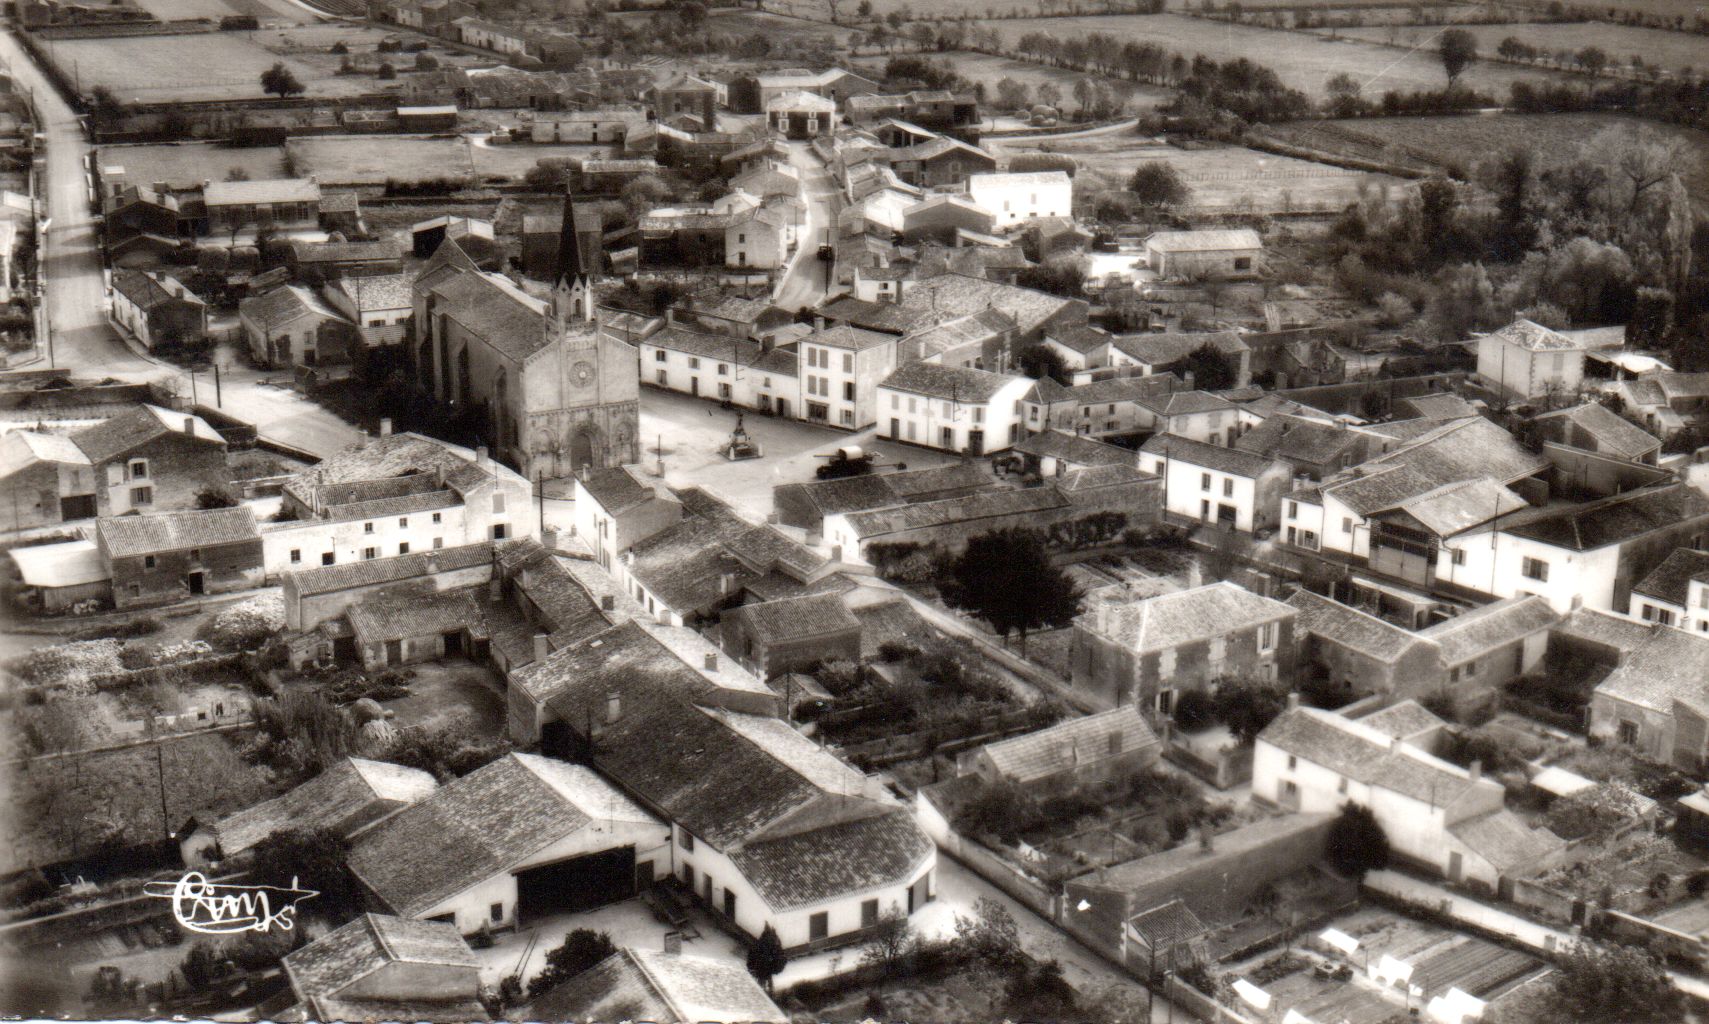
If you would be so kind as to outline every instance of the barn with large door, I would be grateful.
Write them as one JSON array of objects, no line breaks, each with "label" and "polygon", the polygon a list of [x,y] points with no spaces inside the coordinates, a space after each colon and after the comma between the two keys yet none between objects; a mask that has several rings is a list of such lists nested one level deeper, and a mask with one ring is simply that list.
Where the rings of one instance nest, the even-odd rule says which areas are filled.
[{"label": "barn with large door", "polygon": [[514,928],[552,914],[583,911],[633,896],[638,885],[669,873],[670,829],[585,766],[533,754],[512,754],[451,783],[358,838],[348,863],[378,906],[399,916],[450,921],[463,933]]}]

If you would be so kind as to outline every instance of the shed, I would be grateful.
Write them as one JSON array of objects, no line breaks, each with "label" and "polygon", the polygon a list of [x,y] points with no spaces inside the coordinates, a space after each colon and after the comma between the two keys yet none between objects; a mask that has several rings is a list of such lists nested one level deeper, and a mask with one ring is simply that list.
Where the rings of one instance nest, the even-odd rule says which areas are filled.
[{"label": "shed", "polygon": [[27,594],[39,603],[41,610],[51,612],[64,610],[82,601],[103,601],[111,597],[111,575],[101,557],[96,543],[87,539],[68,542],[15,548],[8,551]]}]

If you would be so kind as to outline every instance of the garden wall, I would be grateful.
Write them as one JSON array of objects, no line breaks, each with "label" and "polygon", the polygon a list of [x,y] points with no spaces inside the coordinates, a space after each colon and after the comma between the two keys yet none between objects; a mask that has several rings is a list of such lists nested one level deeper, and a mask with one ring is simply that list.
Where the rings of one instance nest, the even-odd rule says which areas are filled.
[{"label": "garden wall", "polygon": [[1059,918],[1060,897],[1038,881],[1027,876],[979,843],[965,838],[953,829],[945,812],[931,799],[930,786],[916,793],[916,812],[919,823],[940,849],[1048,921]]}]

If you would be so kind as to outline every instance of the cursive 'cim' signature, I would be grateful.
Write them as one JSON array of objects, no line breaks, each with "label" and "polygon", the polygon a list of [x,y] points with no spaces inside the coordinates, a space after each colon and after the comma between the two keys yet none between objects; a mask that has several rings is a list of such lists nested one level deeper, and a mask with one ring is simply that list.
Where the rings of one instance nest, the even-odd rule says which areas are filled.
[{"label": "cursive 'cim' signature", "polygon": [[[298,902],[320,894],[316,891],[299,888],[294,876],[290,887],[225,885],[209,882],[202,873],[191,871],[175,882],[151,881],[144,886],[145,895],[171,900],[174,917],[185,930],[207,934],[222,934],[249,931],[266,933],[275,926],[285,931],[293,930]],[[275,909],[275,900],[281,904]]]}]

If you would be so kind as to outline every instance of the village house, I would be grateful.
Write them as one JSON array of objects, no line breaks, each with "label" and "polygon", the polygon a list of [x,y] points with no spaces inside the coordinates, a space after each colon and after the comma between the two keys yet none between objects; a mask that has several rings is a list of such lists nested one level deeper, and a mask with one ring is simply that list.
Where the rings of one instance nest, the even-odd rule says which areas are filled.
[{"label": "village house", "polygon": [[955,462],[945,466],[874,474],[830,480],[782,484],[773,488],[773,505],[781,524],[802,529],[815,536],[821,536],[825,517],[841,513],[958,497],[993,488],[995,481],[985,467],[969,462]]},{"label": "village house", "polygon": [[[1373,446],[1367,436],[1349,429],[1344,425],[1296,415],[1278,414],[1266,417],[1256,425],[1241,432],[1232,445],[1240,450],[1286,462],[1296,475],[1320,482],[1368,458]],[[1253,413],[1243,408],[1249,418]]]},{"label": "village house", "polygon": [[0,488],[10,499],[0,504],[0,522],[5,522],[5,530],[17,530],[94,517],[99,514],[96,479],[88,456],[70,437],[24,430],[0,434]]},{"label": "village house", "polygon": [[777,96],[765,102],[766,125],[786,139],[807,140],[834,133],[837,119],[835,101],[804,91],[792,91]]},{"label": "village house", "polygon": [[564,143],[590,145],[622,144],[631,132],[647,122],[646,112],[638,107],[624,108],[601,108],[537,114],[531,122],[531,138],[538,144]]},{"label": "village house", "polygon": [[1229,371],[1235,389],[1250,386],[1252,353],[1239,334],[1229,331],[1204,333],[1152,333],[1115,336],[1109,356],[1110,367],[1135,367],[1141,375],[1176,371],[1191,389],[1194,383],[1190,369],[1183,368],[1189,358],[1206,348],[1220,358]]},{"label": "village house", "polygon": [[1113,377],[1065,386],[1050,378],[1041,378],[1023,399],[1026,430],[1036,432],[1050,429],[1096,438],[1137,434],[1153,414],[1139,405],[1141,398],[1169,393],[1182,384],[1172,373],[1145,376]]},{"label": "village house", "polygon": [[680,72],[654,84],[644,95],[656,120],[670,120],[683,116],[695,117],[703,130],[715,130],[719,88],[712,83],[692,74]]},{"label": "village house", "polygon": [[837,593],[811,593],[741,605],[721,617],[722,646],[759,678],[768,680],[791,671],[808,671],[827,661],[860,662],[862,651],[862,624]]},{"label": "village house", "polygon": [[727,84],[728,106],[736,113],[753,114],[765,112],[772,101],[778,97],[801,93],[831,101],[831,111],[852,97],[877,92],[877,83],[855,72],[843,68],[833,67],[817,72],[796,68],[736,76]]},{"label": "village house", "polygon": [[1213,523],[1248,534],[1278,526],[1282,497],[1293,479],[1290,467],[1281,460],[1167,434],[1155,434],[1141,446],[1140,467],[1162,478],[1165,509],[1170,515],[1196,523]]},{"label": "village house", "polygon": [[1546,830],[1530,827],[1504,806],[1505,788],[1497,781],[1483,777],[1477,764],[1466,770],[1442,760],[1378,727],[1315,708],[1292,706],[1258,735],[1253,764],[1253,798],[1287,810],[1309,814],[1335,812],[1348,802],[1369,809],[1386,834],[1394,857],[1427,869],[1455,883],[1476,883],[1507,897],[1515,880],[1533,877],[1561,863],[1566,843]]},{"label": "village house", "polygon": [[1017,325],[1012,317],[993,308],[983,312],[916,327],[903,337],[900,348],[902,362],[916,361],[981,369],[987,352],[1008,350]]},{"label": "village house", "polygon": [[[879,783],[850,768],[777,716],[780,701],[752,676],[713,652],[704,671],[664,654],[637,623],[631,623],[585,641],[515,675],[512,682],[551,710],[546,743],[562,742],[585,753],[595,768],[671,826],[670,871],[712,915],[750,937],[772,925],[787,953],[804,953],[863,940],[890,909],[909,916],[932,900],[936,848],[905,809]],[[677,750],[677,757],[660,759],[660,749]]]},{"label": "village house", "polygon": [[1053,429],[1030,435],[1013,447],[1015,452],[1023,457],[1026,471],[1044,478],[1060,477],[1075,470],[1104,465],[1137,466],[1138,455],[1132,450],[1103,443],[1090,438]]},{"label": "village house", "polygon": [[1183,390],[1144,396],[1137,400],[1141,421],[1141,428],[1215,446],[1233,447],[1238,437],[1259,421],[1233,402],[1209,392],[1193,390]]},{"label": "village house", "polygon": [[1351,700],[1377,693],[1409,698],[1423,697],[1441,691],[1446,681],[1439,645],[1431,639],[1334,600],[1301,588],[1285,601],[1299,613],[1295,626],[1299,641],[1299,663],[1302,680],[1316,677],[1330,690]]},{"label": "village house", "polygon": [[1083,371],[1105,367],[1108,363],[1114,336],[1101,329],[1085,325],[1064,325],[1045,332],[1041,344],[1053,352],[1068,371]]},{"label": "village house", "polygon": [[346,565],[486,542],[538,536],[539,522],[530,481],[490,457],[484,449],[473,451],[412,433],[389,434],[389,422],[383,421],[381,437],[361,441],[284,481],[280,508],[291,518],[263,525],[267,576],[321,566]]},{"label": "village house", "polygon": [[408,320],[413,310],[411,283],[405,274],[378,276],[353,276],[341,278],[325,286],[321,292],[328,305],[354,324],[364,346],[369,349],[402,344],[407,340]]},{"label": "village house", "polygon": [[818,327],[798,343],[801,387],[801,417],[807,421],[854,430],[862,429],[878,421],[881,414],[878,392],[881,385],[896,368],[898,358],[896,337],[842,324],[827,327]]},{"label": "village house", "polygon": [[1021,439],[1020,400],[1032,387],[1032,379],[1018,375],[1003,375],[977,369],[915,362],[902,365],[883,380],[876,392],[881,437],[975,456],[1008,449]]},{"label": "village house", "polygon": [[954,193],[935,193],[922,197],[914,197],[901,205],[899,231],[906,243],[916,245],[935,243],[942,245],[955,245],[960,237],[969,234],[989,238],[996,229],[997,218],[994,213],[965,196]]},{"label": "village house", "polygon": [[263,295],[243,299],[239,305],[239,317],[252,357],[262,367],[327,367],[348,364],[360,337],[356,324],[342,316],[305,286],[287,284]]},{"label": "village house", "polygon": [[403,1019],[434,1022],[484,1021],[490,1019],[480,999],[480,962],[454,926],[435,921],[417,921],[388,915],[367,913],[287,954],[281,963],[297,1006],[280,1014],[280,1019],[335,1020]]},{"label": "village house", "polygon": [[1676,550],[1632,588],[1631,611],[1633,616],[1647,622],[1676,627],[1691,632],[1709,633],[1709,551],[1682,548]]},{"label": "village house", "polygon": [[1548,645],[1549,631],[1560,618],[1543,598],[1535,596],[1516,596],[1467,610],[1423,630],[1417,635],[1436,644],[1445,678],[1440,693],[1461,708],[1490,705],[1502,685],[1539,669]]},{"label": "village house", "polygon": [[402,270],[402,248],[398,242],[389,239],[366,241],[291,242],[286,262],[298,282],[322,283],[348,276],[386,276],[399,274]]},{"label": "village house", "polygon": [[212,510],[168,512],[151,515],[103,517],[96,523],[95,538],[101,557],[111,575],[114,605],[121,609],[168,603],[187,597],[258,587],[262,581],[262,544],[252,511],[245,506]]},{"label": "village house", "polygon": [[968,194],[972,201],[993,213],[998,227],[1012,227],[1040,217],[1066,217],[1072,215],[1072,181],[1064,171],[1041,171],[1017,173],[976,173],[969,176],[967,182]]},{"label": "village house", "polygon": [[643,384],[788,418],[802,414],[796,352],[787,349],[771,348],[749,339],[670,325],[638,341]]},{"label": "village house", "polygon": [[1652,623],[1649,634],[1596,687],[1591,696],[1588,725],[1590,736],[1619,744],[1652,761],[1669,764],[1696,775],[1709,763],[1709,637]]},{"label": "village house", "polygon": [[1598,402],[1590,402],[1536,415],[1532,421],[1539,433],[1545,440],[1621,460],[1653,466],[1658,462],[1662,441]]},{"label": "village house", "polygon": [[1612,385],[1613,392],[1623,400],[1627,411],[1641,420],[1647,429],[1663,437],[1670,437],[1691,424],[1693,419],[1709,409],[1709,372],[1685,373],[1665,371]]},{"label": "village house", "polygon": [[[404,555],[323,566],[294,568],[280,575],[286,630],[295,633],[307,633],[344,615],[353,603],[390,590],[403,590],[420,595],[488,584],[494,576],[495,552],[492,543],[479,543],[423,550]],[[306,651],[302,659],[325,662],[354,660],[353,640],[338,635],[323,648]]]},{"label": "village house", "polygon": [[179,842],[183,864],[201,870],[238,858],[278,831],[328,829],[348,840],[433,792],[437,785],[432,773],[396,764],[346,756],[335,761],[311,779],[274,798],[207,823],[197,822]]},{"label": "village house", "polygon": [[1553,395],[1570,396],[1578,391],[1583,378],[1584,350],[1578,343],[1558,332],[1522,318],[1500,330],[1477,338],[1477,376],[1505,398],[1521,401]]},{"label": "village house", "polygon": [[622,466],[588,471],[575,477],[575,507],[574,534],[592,550],[594,562],[608,572],[612,571],[614,562],[638,542],[661,532],[680,520],[683,507],[661,480],[649,480],[640,466]]},{"label": "village house", "polygon": [[522,1011],[532,1020],[597,1021],[627,1019],[654,1021],[660,1024],[696,1024],[713,1021],[747,1024],[786,1024],[790,1016],[777,1007],[742,963],[681,953],[681,936],[668,936],[663,952],[625,946],[598,964],[548,991]]},{"label": "village house", "polygon": [[[922,188],[936,188],[960,186],[974,174],[987,175],[997,172],[997,158],[986,150],[947,136],[932,136],[924,140],[891,149],[887,155],[890,166],[898,178],[907,184]],[[980,199],[973,199],[974,203],[983,207]]]},{"label": "village house", "polygon": [[534,754],[512,753],[472,773],[449,782],[365,832],[354,843],[347,862],[351,872],[378,904],[401,917],[452,924],[460,934],[521,927],[527,920],[549,914],[591,909],[632,896],[670,869],[670,829],[588,767]]},{"label": "village house", "polygon": [[[86,515],[117,516],[132,511],[193,508],[201,491],[224,488],[232,480],[227,464],[228,442],[199,416],[145,404],[70,434],[70,440],[84,456],[93,484],[93,504],[81,500],[84,479],[81,468],[61,474],[62,483],[73,489],[60,495],[71,500],[73,511]],[[63,453],[66,466],[78,465],[60,445],[53,445],[50,451]]]},{"label": "village house", "polygon": [[1146,264],[1161,278],[1168,280],[1207,278],[1239,278],[1256,276],[1262,256],[1262,242],[1257,232],[1250,229],[1216,229],[1206,230],[1156,232],[1145,239]]},{"label": "village house", "polygon": [[311,177],[245,181],[205,182],[200,191],[206,219],[201,234],[214,235],[318,227],[322,194],[319,184]]},{"label": "village house", "polygon": [[1297,611],[1292,607],[1225,581],[1147,598],[1139,597],[1116,585],[1088,595],[1087,610],[1074,620],[1071,650],[1071,676],[1074,689],[1111,706],[1133,704],[1162,715],[1171,714],[1181,693],[1191,690],[1210,692],[1224,679],[1290,683],[1294,677]]},{"label": "village house", "polygon": [[1131,704],[1076,718],[1036,731],[991,743],[957,755],[957,774],[979,776],[992,786],[1011,783],[1029,791],[1047,793],[1071,789],[1087,783],[1117,779],[1157,764],[1163,746],[1135,705]]},{"label": "village house", "polygon": [[175,278],[161,272],[115,269],[112,280],[112,318],[151,351],[158,345],[195,345],[205,338],[207,330],[207,304]]}]

